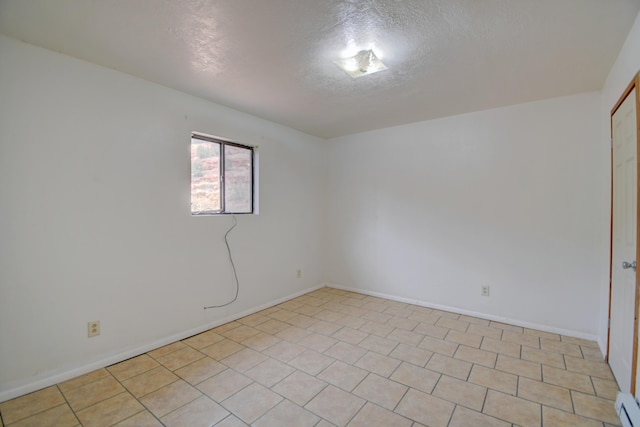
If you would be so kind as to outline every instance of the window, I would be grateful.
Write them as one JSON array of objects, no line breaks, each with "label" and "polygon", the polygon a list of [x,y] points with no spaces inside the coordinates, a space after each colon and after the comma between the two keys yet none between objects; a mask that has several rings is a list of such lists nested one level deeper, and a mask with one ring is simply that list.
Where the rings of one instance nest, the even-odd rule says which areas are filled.
[{"label": "window", "polygon": [[254,159],[254,148],[198,134],[192,134],[191,141],[191,215],[230,214],[253,213]]}]

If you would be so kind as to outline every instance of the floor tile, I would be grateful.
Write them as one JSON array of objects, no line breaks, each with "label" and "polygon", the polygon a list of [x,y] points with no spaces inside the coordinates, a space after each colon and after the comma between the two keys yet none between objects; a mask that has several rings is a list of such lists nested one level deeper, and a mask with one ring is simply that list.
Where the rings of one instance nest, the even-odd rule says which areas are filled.
[{"label": "floor tile", "polygon": [[593,347],[585,346],[581,345],[580,348],[582,352],[584,360],[585,359],[590,360],[594,360],[603,361],[604,359],[603,355],[599,348],[600,347]]},{"label": "floor tile", "polygon": [[384,377],[389,377],[401,362],[399,360],[370,351],[357,361],[354,366],[370,371]]},{"label": "floor tile", "polygon": [[257,427],[312,427],[316,425],[320,418],[314,414],[287,400],[284,400],[270,410],[251,425]]},{"label": "floor tile", "polygon": [[452,342],[465,345],[471,347],[479,348],[484,337],[468,333],[462,332],[455,330],[449,330],[445,338],[446,341]]},{"label": "floor tile", "polygon": [[[455,410],[450,423],[447,427],[511,427],[511,423],[506,422],[490,416],[471,410],[462,406],[457,406]],[[555,424],[550,426],[555,427]]]},{"label": "floor tile", "polygon": [[570,356],[581,358],[582,357],[582,353],[579,346],[575,344],[563,342],[552,339],[541,338],[541,349],[547,351],[564,354]]},{"label": "floor tile", "polygon": [[279,360],[286,363],[293,359],[300,354],[304,352],[306,348],[300,345],[286,341],[282,341],[277,343],[263,351],[264,354]]},{"label": "floor tile", "polygon": [[439,380],[432,394],[432,395],[478,411],[482,410],[487,391],[485,387],[477,385],[451,377],[443,375]]},{"label": "floor tile", "polygon": [[469,326],[469,322],[453,319],[442,317],[434,324],[437,326],[443,327],[462,332],[466,332]]},{"label": "floor tile", "polygon": [[203,333],[193,336],[182,341],[184,343],[198,350],[209,346],[223,340],[224,337],[210,330]]},{"label": "floor tile", "polygon": [[[315,318],[320,319],[327,322],[332,322],[332,323],[337,325],[336,321],[340,318],[344,316],[343,314],[331,310],[325,309],[314,316]],[[314,329],[312,329],[316,332],[320,332]],[[343,326],[339,324],[340,328]],[[317,326],[319,324],[317,324],[313,326]],[[335,332],[334,330],[332,333]]]},{"label": "floor tile", "polygon": [[466,315],[461,315],[458,319],[466,321],[473,325],[479,325],[487,327],[489,326],[490,322],[489,320],[479,318]]},{"label": "floor tile", "polygon": [[464,380],[468,378],[472,365],[471,363],[435,353],[428,362],[426,366],[428,369]]},{"label": "floor tile", "polygon": [[325,355],[329,356],[347,363],[352,364],[354,363],[367,353],[367,350],[363,348],[347,343],[340,341],[332,347],[324,352]]},{"label": "floor tile", "polygon": [[230,415],[216,425],[216,427],[250,427],[245,423],[241,420],[233,415]]},{"label": "floor tile", "polygon": [[322,371],[334,362],[333,358],[321,354],[312,350],[307,350],[289,362],[289,365],[293,367],[301,370],[311,375],[316,375]]},{"label": "floor tile", "polygon": [[369,334],[360,331],[349,327],[345,326],[332,335],[332,337],[341,341],[351,344],[356,345],[363,341]]},{"label": "floor tile", "polygon": [[438,316],[447,318],[452,319],[459,319],[461,315],[453,312],[440,310],[436,309],[432,309],[431,313]]},{"label": "floor tile", "polygon": [[203,358],[174,371],[175,374],[179,376],[192,385],[195,385],[227,369],[226,366],[208,357]]},{"label": "floor tile", "polygon": [[274,335],[284,330],[288,329],[291,325],[288,324],[281,320],[273,319],[259,325],[255,328],[269,334]]},{"label": "floor tile", "polygon": [[119,394],[125,390],[117,380],[111,376],[108,376],[82,386],[63,393],[67,401],[73,410],[77,411]]},{"label": "floor tile", "polygon": [[592,382],[594,386],[597,396],[616,401],[615,400],[619,391],[618,385],[615,381],[605,380],[598,378],[592,378]]},{"label": "floor tile", "polygon": [[431,427],[446,427],[449,422],[455,406],[453,403],[441,399],[410,388],[396,408],[395,412],[406,417]]},{"label": "floor tile", "polygon": [[251,424],[264,414],[283,400],[281,396],[259,384],[255,383],[247,387],[225,400],[221,403],[225,408],[246,423]]},{"label": "floor tile", "polygon": [[484,413],[493,417],[513,423],[523,427],[540,427],[541,423],[541,405],[516,397],[495,391],[489,389],[483,411]]},{"label": "floor tile", "polygon": [[398,344],[398,342],[387,339],[374,335],[370,335],[367,337],[358,344],[359,347],[379,353],[384,355],[388,355]]},{"label": "floor tile", "polygon": [[509,427],[619,426],[613,403],[619,389],[595,342],[332,288],[323,288],[106,368],[93,371],[44,390],[1,403],[0,412],[7,427],[80,426],[159,427],[163,425],[212,425],[224,427],[312,426],[316,427],[393,425],[411,427]]},{"label": "floor tile", "polygon": [[409,345],[416,347],[425,337],[425,335],[399,328],[396,328],[390,333],[385,337],[388,339]]},{"label": "floor tile", "polygon": [[338,426],[345,426],[351,419],[364,405],[366,401],[360,398],[335,387],[330,385],[323,390],[304,407],[306,409]]},{"label": "floor tile", "polygon": [[345,363],[340,361],[336,361],[317,376],[320,379],[349,392],[353,390],[367,375],[368,371]]},{"label": "floor tile", "polygon": [[335,322],[344,326],[345,327],[354,328],[356,329],[360,327],[366,323],[367,321],[356,316],[348,315],[343,315],[343,316],[335,321]]},{"label": "floor tile", "polygon": [[491,321],[489,326],[492,327],[496,328],[501,329],[504,331],[510,331],[515,333],[519,333],[523,334],[524,332],[524,328],[499,322]]},{"label": "floor tile", "polygon": [[375,374],[370,374],[351,392],[364,399],[374,403],[386,409],[393,410],[397,404],[404,395],[408,389],[407,387],[398,383],[379,376]]},{"label": "floor tile", "polygon": [[302,314],[297,314],[297,315],[287,320],[286,323],[301,328],[306,329],[315,324],[319,321],[319,320],[309,316]]},{"label": "floor tile", "polygon": [[614,407],[614,402],[610,400],[574,391],[571,391],[574,407],[575,414],[613,424],[619,424],[620,422],[619,418],[616,413]]},{"label": "floor tile", "polygon": [[518,386],[518,397],[549,406],[565,411],[572,412],[573,410],[573,406],[570,393],[568,389],[545,383],[521,377]]},{"label": "floor tile", "polygon": [[243,373],[248,377],[267,387],[271,387],[289,375],[294,372],[294,368],[289,366],[284,363],[274,359],[270,358]]},{"label": "floor tile", "polygon": [[393,358],[394,358],[410,363],[414,364],[421,367],[424,367],[433,355],[434,353],[430,351],[425,350],[409,345],[401,343],[388,355]]},{"label": "floor tile", "polygon": [[547,383],[590,394],[595,394],[590,377],[586,375],[572,372],[565,370],[543,365],[542,367],[543,377],[543,381]]},{"label": "floor tile", "polygon": [[79,421],[70,407],[66,404],[63,404],[44,411],[21,420],[15,423],[12,423],[10,427],[73,427],[81,425]]},{"label": "floor tile", "polygon": [[338,342],[338,340],[321,334],[316,333],[312,333],[306,337],[297,343],[298,344],[321,353],[328,349],[334,345]]},{"label": "floor tile", "polygon": [[134,415],[114,425],[114,427],[164,427],[162,423],[155,417],[149,412],[145,410]]},{"label": "floor tile", "polygon": [[[419,324],[414,330],[420,329],[428,326],[432,326],[438,330],[443,330],[448,332],[449,328],[434,325],[440,318],[440,316],[429,313],[423,312],[417,310],[409,316],[408,319],[415,320],[419,322]],[[442,336],[439,336],[439,338],[443,338],[446,333]]]},{"label": "floor tile", "polygon": [[553,333],[537,330],[526,328],[522,328],[525,335],[530,335],[540,337],[538,338],[554,341],[561,341],[561,339],[560,335]]},{"label": "floor tile", "polygon": [[312,333],[305,329],[294,326],[290,326],[274,335],[282,339],[297,343]]},{"label": "floor tile", "polygon": [[472,363],[477,364],[491,368],[495,368],[494,367],[496,363],[497,355],[495,352],[464,346],[466,345],[460,345],[454,355],[454,358],[466,361]]},{"label": "floor tile", "polygon": [[559,353],[552,353],[541,350],[523,346],[522,348],[521,357],[522,359],[562,369],[566,368],[563,355]]},{"label": "floor tile", "polygon": [[240,372],[244,372],[257,365],[267,359],[267,356],[248,348],[245,348],[219,361],[223,364]]},{"label": "floor tile", "polygon": [[459,344],[451,342],[445,341],[441,339],[426,336],[418,345],[419,348],[422,348],[433,352],[452,357],[455,353],[459,345]]},{"label": "floor tile", "polygon": [[543,406],[542,410],[543,412],[543,425],[553,427],[602,427],[602,423],[596,420],[590,419],[571,413],[564,412],[550,407]]},{"label": "floor tile", "polygon": [[225,339],[203,348],[199,351],[215,360],[220,361],[225,358],[230,356],[235,353],[241,350],[247,348],[240,344],[225,338]]},{"label": "floor tile", "polygon": [[395,381],[426,393],[431,393],[440,378],[440,374],[414,365],[403,362],[393,373],[390,378]]},{"label": "floor tile", "polygon": [[503,330],[495,328],[492,328],[488,326],[475,324],[471,323],[468,328],[466,332],[473,334],[496,339],[501,339],[503,334]]},{"label": "floor tile", "polygon": [[577,358],[569,356],[565,356],[565,361],[567,370],[607,380],[615,380],[615,379],[609,366],[605,361],[587,360],[581,358]]},{"label": "floor tile", "polygon": [[73,389],[87,384],[111,375],[107,370],[103,368],[88,373],[62,383],[58,384],[59,391],[65,392]]},{"label": "floor tile", "polygon": [[250,327],[253,327],[263,323],[269,320],[265,313],[261,311],[244,317],[238,320],[238,322]]},{"label": "floor tile", "polygon": [[516,358],[521,358],[521,346],[520,344],[504,341],[488,337],[484,337],[481,344],[480,349],[488,351],[495,353],[501,354]]},{"label": "floor tile", "polygon": [[213,333],[221,334],[234,328],[241,326],[242,324],[236,321],[232,321],[219,326],[212,329]]},{"label": "floor tile", "polygon": [[179,377],[161,365],[148,371],[124,381],[122,381],[122,385],[133,395],[138,398],[142,397],[167,385],[178,380]]},{"label": "floor tile", "polygon": [[164,416],[161,420],[166,427],[182,427],[186,426],[193,427],[210,427],[228,416],[229,412],[217,403],[205,396],[202,396]]},{"label": "floor tile", "polygon": [[495,369],[501,371],[511,373],[516,375],[523,376],[540,381],[542,377],[542,372],[541,365],[538,363],[528,361],[514,358],[500,354],[498,356]]},{"label": "floor tile", "polygon": [[161,364],[169,369],[169,370],[174,371],[196,361],[205,357],[204,354],[186,345],[185,348],[157,357],[156,360]]},{"label": "floor tile", "polygon": [[377,312],[382,313],[387,310],[387,306],[384,302],[382,299],[383,302],[368,302],[361,308]]},{"label": "floor tile", "polygon": [[140,402],[144,404],[146,408],[150,410],[156,417],[160,418],[180,407],[196,399],[201,396],[201,392],[181,379],[141,398]]},{"label": "floor tile", "polygon": [[365,405],[349,423],[347,427],[361,427],[382,426],[405,427],[412,427],[412,421],[406,418],[369,402],[368,401]]},{"label": "floor tile", "polygon": [[392,326],[382,323],[371,321],[369,321],[359,328],[360,331],[365,333],[370,334],[381,337],[385,337],[391,333],[394,329]]},{"label": "floor tile", "polygon": [[175,342],[156,349],[146,353],[153,358],[156,359],[160,357],[188,347],[185,343],[181,341]]},{"label": "floor tile", "polygon": [[197,385],[198,389],[217,402],[221,402],[242,389],[253,383],[253,381],[247,377],[231,369],[228,369]]},{"label": "floor tile", "polygon": [[95,427],[110,426],[128,418],[144,410],[144,407],[132,396],[125,392],[94,405],[77,412],[76,414],[84,427]]},{"label": "floor tile", "polygon": [[259,332],[259,333],[253,336],[242,341],[241,344],[254,350],[259,351],[263,351],[268,348],[276,344],[281,341],[281,339],[269,334],[263,332]]},{"label": "floor tile", "polygon": [[506,394],[516,395],[518,383],[518,376],[516,375],[491,369],[478,365],[474,365],[468,379],[469,382],[502,392]]},{"label": "floor tile", "polygon": [[272,390],[299,405],[304,406],[323,389],[327,386],[327,383],[305,373],[300,371],[296,371],[274,386]]},{"label": "floor tile", "polygon": [[0,410],[4,424],[10,424],[15,422],[60,405],[66,403],[64,397],[56,386],[52,386],[47,388],[0,404]]},{"label": "floor tile", "polygon": [[[288,310],[284,309],[280,309],[276,311],[268,314],[268,317],[271,318],[284,322],[285,322],[289,319],[298,315],[298,314]],[[256,328],[260,329],[260,328],[256,326]]]},{"label": "floor tile", "polygon": [[[396,318],[387,322],[388,324],[392,324],[397,321],[402,320],[408,320],[407,318],[415,311],[406,306],[388,306],[384,313],[393,315]],[[409,326],[409,324],[403,329],[407,329],[411,330],[418,324],[414,322],[413,326]],[[400,327],[399,325],[394,327]]]},{"label": "floor tile", "polygon": [[343,327],[344,326],[328,321],[321,320],[316,323],[308,328],[307,329],[312,332],[318,333],[323,335],[330,336]]},{"label": "floor tile", "polygon": [[516,333],[509,331],[504,331],[501,338],[502,341],[512,343],[523,345],[531,348],[538,349],[540,348],[540,337],[528,334]]},{"label": "floor tile", "polygon": [[146,354],[141,355],[117,364],[107,367],[107,369],[114,377],[120,381],[122,381],[152,369],[158,366],[160,364]]}]

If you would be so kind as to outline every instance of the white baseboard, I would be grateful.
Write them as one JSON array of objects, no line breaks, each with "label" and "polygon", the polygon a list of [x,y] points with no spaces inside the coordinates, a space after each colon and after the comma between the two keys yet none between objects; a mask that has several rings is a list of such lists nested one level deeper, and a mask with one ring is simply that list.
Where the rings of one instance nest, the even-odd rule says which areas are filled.
[{"label": "white baseboard", "polygon": [[324,284],[320,284],[250,309],[208,323],[198,327],[158,339],[140,346],[134,347],[100,359],[75,367],[68,367],[57,370],[48,371],[22,381],[18,381],[6,384],[0,392],[0,403],[62,382],[104,367],[115,364],[155,349],[200,333],[221,325],[241,318],[327,286]]},{"label": "white baseboard", "polygon": [[[546,325],[523,321],[516,319],[467,310],[439,304],[435,304],[424,301],[413,299],[400,297],[384,293],[371,291],[364,289],[348,287],[336,284],[328,283],[326,286],[347,291],[383,298],[395,301],[407,303],[419,306],[436,309],[498,322],[551,333],[598,342],[598,336],[577,331],[553,327]],[[602,344],[598,343],[601,349]]]}]

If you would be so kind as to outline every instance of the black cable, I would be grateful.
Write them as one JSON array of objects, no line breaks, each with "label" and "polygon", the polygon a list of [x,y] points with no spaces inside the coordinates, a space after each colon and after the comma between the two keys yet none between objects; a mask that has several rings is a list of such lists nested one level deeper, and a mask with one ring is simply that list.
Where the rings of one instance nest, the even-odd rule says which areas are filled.
[{"label": "black cable", "polygon": [[236,287],[235,296],[230,302],[220,305],[207,306],[203,309],[219,308],[227,306],[231,304],[237,300],[239,292],[239,282],[235,265],[233,260],[231,251],[227,237],[232,230],[237,226],[237,219],[235,215],[232,216],[234,220],[234,224],[229,228],[225,234],[224,238],[229,257],[230,262],[232,267],[235,279]]}]

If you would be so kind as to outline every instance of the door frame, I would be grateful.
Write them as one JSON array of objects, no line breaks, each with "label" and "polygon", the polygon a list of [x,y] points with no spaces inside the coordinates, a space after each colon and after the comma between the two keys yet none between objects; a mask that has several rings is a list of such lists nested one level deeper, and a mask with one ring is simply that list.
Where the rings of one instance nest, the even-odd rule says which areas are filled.
[{"label": "door frame", "polygon": [[[638,164],[637,201],[640,205],[640,72],[638,72],[626,88],[612,109],[610,115],[611,158],[610,225],[610,257],[609,262],[610,266],[609,277],[609,302],[608,319],[607,342],[607,353],[606,360],[609,361],[610,348],[611,306],[612,288],[613,256],[613,194],[614,188],[613,175],[614,171],[613,156],[613,116],[621,105],[626,99],[634,88],[636,89],[636,116],[637,138],[636,142],[638,150],[637,162]],[[633,334],[633,350],[631,364],[631,392],[635,397],[636,387],[636,380],[638,356],[638,318],[640,303],[640,267],[636,271],[636,281],[635,300]],[[636,258],[640,257],[640,227],[636,226]],[[636,209],[637,213],[637,225],[640,225],[640,209]]]}]

